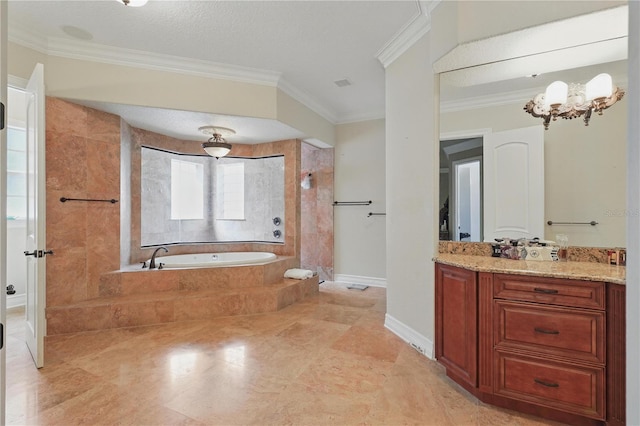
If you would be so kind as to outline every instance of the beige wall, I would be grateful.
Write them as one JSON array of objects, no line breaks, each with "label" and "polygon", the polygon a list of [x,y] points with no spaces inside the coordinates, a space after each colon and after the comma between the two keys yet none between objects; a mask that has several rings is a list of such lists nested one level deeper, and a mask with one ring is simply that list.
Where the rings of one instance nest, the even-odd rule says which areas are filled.
[{"label": "beige wall", "polygon": [[[545,224],[545,239],[554,240],[557,233],[567,233],[571,245],[602,247],[626,247],[625,225],[626,215],[626,152],[627,100],[623,98],[620,102],[604,112],[603,116],[594,115],[588,127],[579,119],[553,121],[545,134],[545,220],[579,222],[598,221],[598,226],[550,226]],[[497,131],[533,126],[542,126],[542,120],[534,118],[522,110],[526,100],[520,103],[441,114],[440,129],[442,133],[487,128]]]},{"label": "beige wall", "polygon": [[14,43],[9,43],[9,74],[27,80],[37,62],[45,64],[45,83],[47,95],[52,97],[174,109],[190,111],[273,119],[281,121],[304,133],[306,138],[319,140],[328,146],[333,146],[335,142],[333,124],[283,92],[273,85],[247,83],[186,73],[147,69],[48,55]]},{"label": "beige wall", "polygon": [[373,120],[361,122],[338,125],[336,131],[337,139],[335,165],[336,182],[335,187],[335,201],[372,201],[371,206],[338,206],[334,208],[335,226],[335,244],[336,260],[335,271],[338,278],[366,277],[379,279],[381,285],[386,279],[386,216],[367,217],[368,212],[386,213],[385,180],[385,120]]},{"label": "beige wall", "polygon": [[434,336],[434,268],[432,260],[436,251],[438,236],[437,230],[438,196],[438,146],[436,134],[437,126],[434,118],[437,112],[434,107],[437,98],[432,77],[430,49],[430,35],[426,34],[386,69],[386,191],[387,226],[386,230],[387,248],[387,316],[386,325],[409,338],[414,337],[413,343],[419,346],[428,356],[432,356],[432,348]]}]

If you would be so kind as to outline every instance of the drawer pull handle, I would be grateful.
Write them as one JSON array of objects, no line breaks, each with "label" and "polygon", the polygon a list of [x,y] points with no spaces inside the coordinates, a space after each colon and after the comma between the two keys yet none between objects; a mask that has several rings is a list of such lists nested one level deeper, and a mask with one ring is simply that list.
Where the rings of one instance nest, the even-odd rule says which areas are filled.
[{"label": "drawer pull handle", "polygon": [[534,292],[542,293],[547,294],[557,294],[558,292],[558,290],[550,289],[538,288],[534,288]]},{"label": "drawer pull handle", "polygon": [[560,387],[558,383],[548,382],[547,381],[535,378],[534,377],[534,382],[541,385],[548,387],[556,388]]},{"label": "drawer pull handle", "polygon": [[558,330],[549,330],[537,327],[535,327],[534,330],[536,332],[546,334],[556,335],[560,333]]}]

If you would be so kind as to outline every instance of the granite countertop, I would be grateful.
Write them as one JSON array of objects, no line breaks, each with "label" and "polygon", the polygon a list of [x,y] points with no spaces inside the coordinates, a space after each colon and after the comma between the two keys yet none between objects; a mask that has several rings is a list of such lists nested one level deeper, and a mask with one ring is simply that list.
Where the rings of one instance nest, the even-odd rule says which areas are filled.
[{"label": "granite countertop", "polygon": [[496,273],[503,273],[534,276],[608,282],[618,284],[626,284],[626,268],[622,266],[614,266],[600,263],[584,262],[531,261],[515,260],[485,256],[441,253],[433,260],[437,263],[460,267],[474,271]]}]

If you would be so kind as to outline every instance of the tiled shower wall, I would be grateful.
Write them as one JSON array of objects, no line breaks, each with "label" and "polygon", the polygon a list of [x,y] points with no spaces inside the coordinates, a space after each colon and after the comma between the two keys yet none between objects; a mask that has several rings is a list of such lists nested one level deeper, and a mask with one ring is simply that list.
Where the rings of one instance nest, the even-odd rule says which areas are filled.
[{"label": "tiled shower wall", "polygon": [[120,203],[72,201],[61,202],[59,198],[120,199],[120,117],[53,98],[46,99],[46,206],[47,250],[54,250],[54,255],[46,257],[46,294],[47,306],[57,306],[75,303],[98,296],[99,277],[102,273],[118,269],[120,256]]},{"label": "tiled shower wall", "polygon": [[311,189],[302,189],[301,204],[301,267],[318,272],[320,280],[333,280],[333,249],[334,245],[333,222],[333,189],[334,175],[333,171],[334,149],[320,149],[302,142],[302,167],[300,179],[311,173]]},{"label": "tiled shower wall", "polygon": [[[135,146],[148,139],[183,148],[191,143],[193,152],[201,151],[200,142],[181,141],[130,127],[117,116],[54,98],[46,98],[46,205],[47,249],[54,251],[54,256],[47,256],[47,288],[46,293],[47,307],[75,304],[98,296],[98,285],[101,274],[119,269],[120,265],[146,258],[151,253],[140,249],[140,189],[139,170],[140,158]],[[222,251],[269,251],[282,255],[300,257],[300,167],[301,141],[289,140],[255,145],[234,145],[231,155],[240,156],[264,156],[278,154],[285,154],[285,244],[222,244],[209,247],[192,246],[176,247],[174,252],[213,250]],[[61,203],[60,197],[75,198],[118,199],[118,203],[70,201]]]}]

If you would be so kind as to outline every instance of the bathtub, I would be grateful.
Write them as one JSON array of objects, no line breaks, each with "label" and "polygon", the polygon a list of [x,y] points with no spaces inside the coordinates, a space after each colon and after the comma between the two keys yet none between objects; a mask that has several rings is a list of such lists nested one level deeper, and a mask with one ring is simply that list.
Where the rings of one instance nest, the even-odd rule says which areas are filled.
[{"label": "bathtub", "polygon": [[237,265],[245,265],[269,262],[277,258],[276,254],[265,252],[225,252],[221,253],[208,253],[186,254],[162,256],[156,257],[156,265],[163,264],[163,268],[202,268],[226,266]]}]

